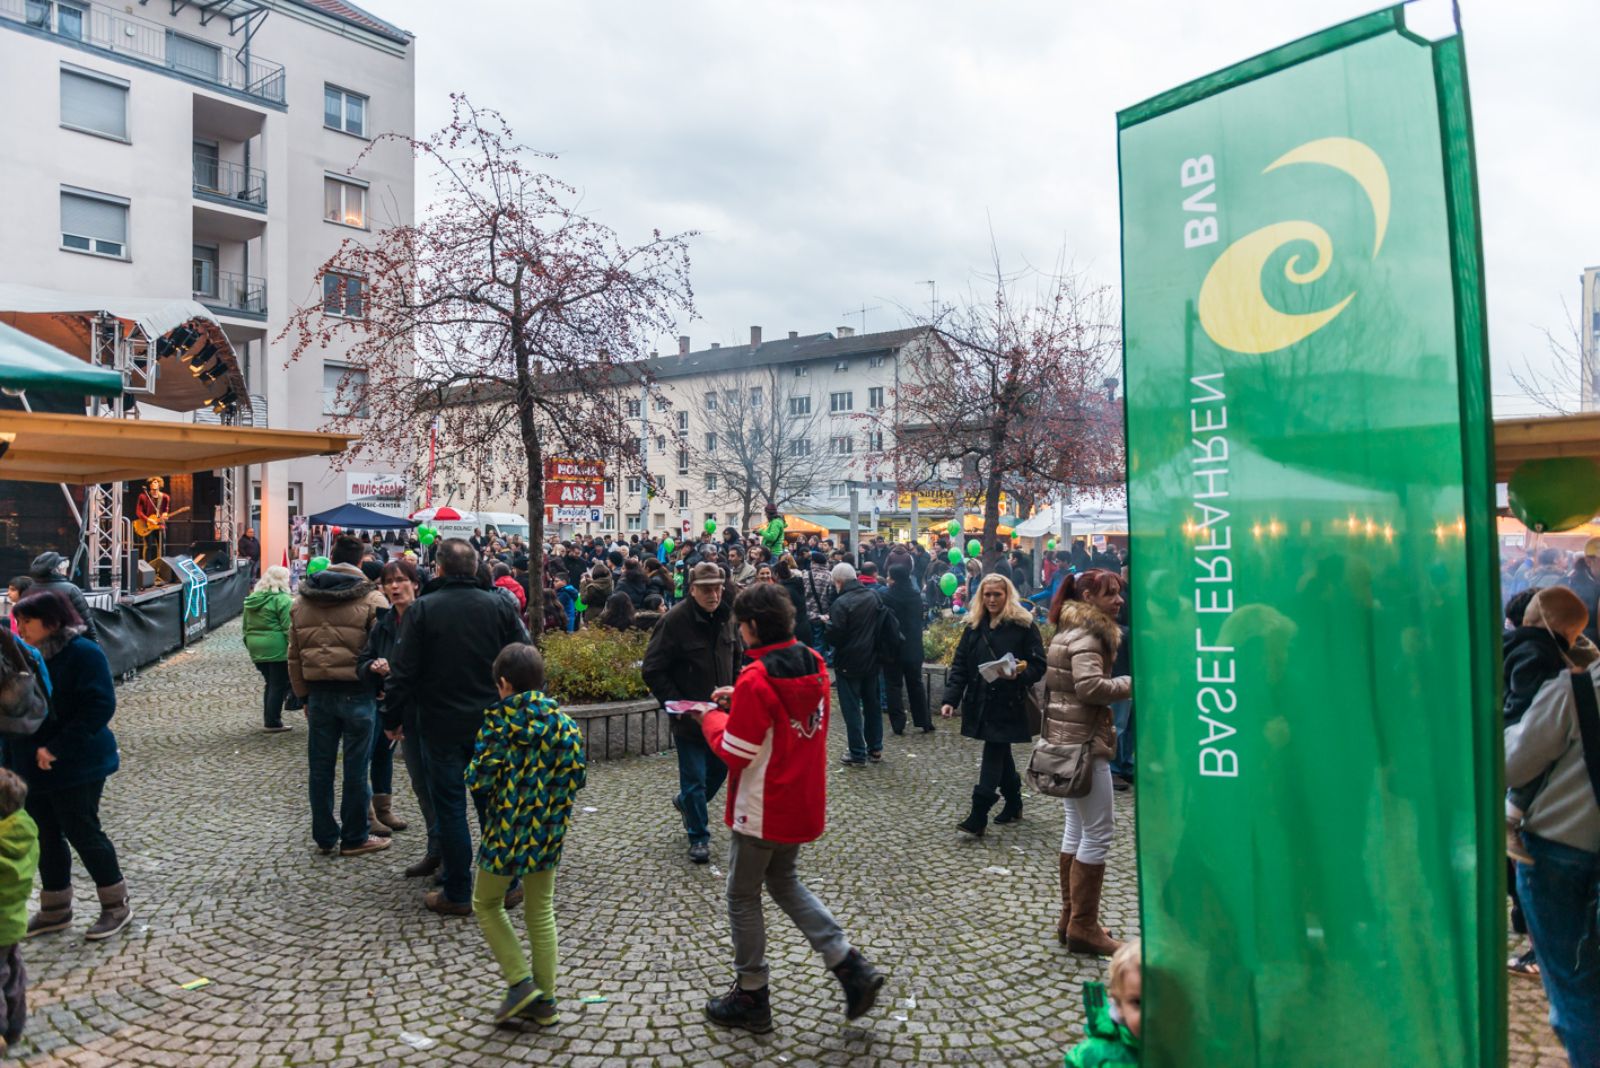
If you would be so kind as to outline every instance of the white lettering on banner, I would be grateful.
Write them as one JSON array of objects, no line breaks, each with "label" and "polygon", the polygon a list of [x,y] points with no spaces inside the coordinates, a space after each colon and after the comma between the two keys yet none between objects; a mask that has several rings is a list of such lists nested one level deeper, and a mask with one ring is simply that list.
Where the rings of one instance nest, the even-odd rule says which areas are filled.
[{"label": "white lettering on banner", "polygon": [[1207,154],[1183,161],[1180,170],[1180,183],[1185,189],[1205,183],[1204,187],[1186,196],[1183,201],[1183,210],[1194,217],[1186,219],[1183,229],[1185,248],[1191,249],[1217,242],[1218,237],[1217,206],[1212,196],[1216,191],[1214,158]]},{"label": "white lettering on banner", "polygon": [[408,502],[409,493],[406,479],[404,475],[366,472],[346,472],[346,502],[357,505],[378,513],[403,517],[409,513]]},{"label": "white lettering on banner", "polygon": [[[1198,739],[1199,774],[1204,777],[1238,778],[1238,752],[1219,745],[1239,730],[1229,721],[1239,702],[1233,685],[1238,675],[1234,648],[1207,637],[1208,628],[1219,634],[1234,610],[1232,547],[1230,513],[1224,506],[1230,496],[1229,444],[1226,400],[1220,371],[1192,377],[1191,415],[1193,487],[1191,495],[1198,523],[1191,519],[1190,532],[1194,545],[1194,607],[1200,624],[1195,631],[1195,668],[1197,724],[1204,732]],[[1214,169],[1209,156],[1185,162],[1182,172],[1185,186],[1209,178]]]}]

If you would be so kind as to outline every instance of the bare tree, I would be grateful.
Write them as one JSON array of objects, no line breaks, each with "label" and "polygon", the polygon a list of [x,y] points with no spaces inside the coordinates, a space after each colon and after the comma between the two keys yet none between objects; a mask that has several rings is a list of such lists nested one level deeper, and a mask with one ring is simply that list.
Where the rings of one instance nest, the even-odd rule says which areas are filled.
[{"label": "bare tree", "polygon": [[1563,307],[1567,322],[1561,336],[1548,328],[1543,331],[1552,366],[1536,367],[1530,358],[1524,357],[1521,368],[1512,368],[1511,377],[1520,390],[1542,408],[1554,414],[1573,414],[1600,401],[1600,367],[1595,366],[1595,359],[1583,346],[1580,327],[1564,298]]}]

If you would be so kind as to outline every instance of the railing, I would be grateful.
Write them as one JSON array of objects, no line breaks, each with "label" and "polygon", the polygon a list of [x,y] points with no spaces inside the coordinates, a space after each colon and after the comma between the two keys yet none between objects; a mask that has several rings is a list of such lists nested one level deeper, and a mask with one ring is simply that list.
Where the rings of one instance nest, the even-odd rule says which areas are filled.
[{"label": "railing", "polygon": [[196,152],[193,157],[193,190],[198,195],[222,199],[236,204],[261,210],[266,206],[266,176],[264,171]]},{"label": "railing", "polygon": [[196,300],[211,307],[264,316],[266,312],[266,285],[264,279],[226,271],[217,271],[210,260],[193,260],[194,268],[193,294]]},{"label": "railing", "polygon": [[80,5],[62,6],[50,0],[0,0],[0,20],[22,23],[38,30],[136,61],[162,67],[280,105],[286,103],[284,66],[254,55],[241,55],[206,41],[178,34],[166,26],[96,5],[83,12]]}]

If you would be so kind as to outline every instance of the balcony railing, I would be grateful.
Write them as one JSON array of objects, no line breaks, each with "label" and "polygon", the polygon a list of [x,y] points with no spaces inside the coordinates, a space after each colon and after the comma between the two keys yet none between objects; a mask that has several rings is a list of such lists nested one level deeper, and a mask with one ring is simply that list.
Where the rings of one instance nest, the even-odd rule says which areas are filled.
[{"label": "balcony railing", "polygon": [[178,33],[161,24],[95,5],[85,10],[81,3],[62,5],[50,0],[0,0],[0,18],[139,62],[164,68],[279,105],[286,103],[284,66],[256,55],[240,55],[224,47]]},{"label": "balcony railing", "polygon": [[232,204],[263,211],[266,204],[266,176],[264,171],[229,161],[220,160],[210,155],[195,152],[193,159],[193,187],[196,194],[212,199],[225,200]]},{"label": "balcony railing", "polygon": [[215,309],[262,317],[266,316],[266,285],[264,279],[226,271],[218,271],[210,260],[195,259],[193,263],[193,294],[196,300]]}]

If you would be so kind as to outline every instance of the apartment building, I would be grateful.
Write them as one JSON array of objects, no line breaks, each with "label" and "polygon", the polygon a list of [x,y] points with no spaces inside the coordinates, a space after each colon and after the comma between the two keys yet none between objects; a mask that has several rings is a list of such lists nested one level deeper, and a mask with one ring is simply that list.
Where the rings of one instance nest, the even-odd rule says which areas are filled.
[{"label": "apartment building", "polygon": [[[895,494],[883,488],[878,463],[893,445],[894,403],[901,376],[925,349],[925,328],[860,334],[845,326],[829,332],[764,340],[761,327],[752,327],[749,344],[693,349],[690,337],[679,338],[679,352],[647,361],[651,387],[623,390],[616,397],[625,417],[638,424],[645,474],[627,472],[618,459],[609,456],[603,503],[546,517],[562,536],[699,529],[711,518],[722,528],[746,529],[743,458],[753,446],[766,454],[757,468],[779,483],[784,512],[847,516],[853,483],[862,522],[869,522],[875,507],[885,514],[895,508]],[[435,501],[474,511],[526,512],[520,483],[495,471],[511,465],[486,464],[472,471],[442,466],[435,478]],[[763,522],[764,493],[749,498],[752,525]]]},{"label": "apartment building", "polygon": [[[312,430],[333,412],[335,385],[350,370],[335,349],[285,365],[287,348],[275,340],[295,308],[320,302],[330,315],[360,314],[361,279],[316,280],[317,270],[345,240],[413,221],[413,160],[405,144],[373,141],[381,132],[414,133],[414,49],[411,35],[345,0],[131,0],[113,5],[91,0],[0,0],[0,98],[12,102],[0,120],[12,148],[0,156],[0,280],[98,296],[194,299],[214,312],[236,351],[250,391],[255,425]],[[343,503],[349,478],[319,458],[249,468],[253,520],[261,526],[268,560],[281,553],[290,516]]]}]

